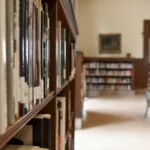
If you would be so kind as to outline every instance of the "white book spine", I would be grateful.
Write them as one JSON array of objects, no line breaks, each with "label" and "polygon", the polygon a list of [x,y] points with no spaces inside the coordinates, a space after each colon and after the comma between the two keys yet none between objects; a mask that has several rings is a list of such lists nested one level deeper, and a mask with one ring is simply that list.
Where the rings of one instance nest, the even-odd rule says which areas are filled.
[{"label": "white book spine", "polygon": [[15,50],[15,57],[14,55],[15,61],[15,68],[14,72],[15,80],[14,78],[15,84],[14,82],[15,86],[15,97],[16,95],[15,104],[15,115],[17,119],[19,116],[18,108],[18,104],[20,100],[20,94],[19,81],[20,83],[19,78],[19,58],[20,60],[19,53],[19,39],[20,41],[19,34],[19,1],[17,0],[15,0],[15,3],[14,8],[15,6],[14,13],[14,42],[16,46],[14,46]]},{"label": "white book spine", "polygon": [[33,109],[32,108],[32,87],[30,87],[28,88],[29,98],[29,110]]},{"label": "white book spine", "polygon": [[0,21],[1,19],[0,26],[0,134],[3,134],[4,133],[7,126],[7,99],[6,95],[7,91],[6,84],[6,29],[5,31],[6,27],[6,12],[5,14],[6,8],[6,2],[5,0],[1,0],[0,3]]},{"label": "white book spine", "polygon": [[7,94],[7,102],[8,110],[7,108],[8,114],[8,122],[9,124],[13,124],[15,121],[15,105],[14,84],[14,70],[14,31],[13,26],[14,4],[14,0],[8,1],[10,0],[6,0],[6,22],[7,44]]},{"label": "white book spine", "polygon": [[61,108],[58,109],[61,110],[61,115],[60,128],[61,142],[61,150],[65,150],[65,144],[66,130],[66,98],[64,97],[57,97],[57,102],[60,101],[61,103]]},{"label": "white book spine", "polygon": [[41,86],[42,88],[41,93],[42,91],[41,95],[42,93],[42,98],[44,98],[44,83],[42,79],[41,82],[42,85]]},{"label": "white book spine", "polygon": [[37,93],[37,87],[34,87],[34,107],[36,105]]}]

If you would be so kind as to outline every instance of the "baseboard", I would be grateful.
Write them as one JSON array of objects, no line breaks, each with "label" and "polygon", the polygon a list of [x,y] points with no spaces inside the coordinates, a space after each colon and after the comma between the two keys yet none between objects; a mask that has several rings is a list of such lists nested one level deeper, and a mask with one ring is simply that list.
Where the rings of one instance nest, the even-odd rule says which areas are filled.
[{"label": "baseboard", "polygon": [[145,94],[145,93],[147,89],[135,89],[135,94]]}]

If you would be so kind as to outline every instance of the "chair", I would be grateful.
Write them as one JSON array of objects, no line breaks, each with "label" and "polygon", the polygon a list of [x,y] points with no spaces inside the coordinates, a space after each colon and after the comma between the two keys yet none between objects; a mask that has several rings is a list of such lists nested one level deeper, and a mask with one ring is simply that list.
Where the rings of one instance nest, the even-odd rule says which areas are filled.
[{"label": "chair", "polygon": [[145,115],[145,117],[147,117],[148,109],[150,106],[150,91],[148,89],[146,92],[147,105]]}]

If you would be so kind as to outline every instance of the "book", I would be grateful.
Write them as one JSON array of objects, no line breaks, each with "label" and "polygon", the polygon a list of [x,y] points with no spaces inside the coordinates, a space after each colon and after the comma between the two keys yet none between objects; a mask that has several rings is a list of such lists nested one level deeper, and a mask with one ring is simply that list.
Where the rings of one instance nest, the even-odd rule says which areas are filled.
[{"label": "book", "polygon": [[61,84],[64,84],[66,80],[66,29],[62,28],[61,33]]},{"label": "book", "polygon": [[57,142],[57,146],[59,150],[65,150],[65,143],[66,127],[66,98],[64,97],[57,97],[57,114],[56,112],[57,116],[56,114],[57,118],[58,128],[57,133],[58,131],[57,135],[58,139]]},{"label": "book", "polygon": [[42,137],[43,133],[43,129],[42,131],[43,127],[43,117],[42,117],[38,115],[37,115],[30,121],[29,122],[27,125],[31,125],[33,129],[32,131],[32,135],[33,135],[31,139],[32,139],[32,145],[35,146],[43,147],[43,135]]},{"label": "book", "polygon": [[48,5],[45,3],[43,3],[44,17],[44,38],[45,36],[44,41],[44,84],[45,98],[48,94],[49,90],[49,85],[48,81],[49,83],[48,78],[49,80],[48,75],[48,66],[49,64],[48,65],[49,57],[49,52],[48,52],[49,50],[48,45],[48,41],[49,37],[47,36],[49,36],[48,31],[49,33],[49,24],[48,20],[49,22],[48,15]]},{"label": "book", "polygon": [[61,86],[61,21],[57,21],[57,42],[56,57],[56,62],[57,76],[57,88],[60,88]]},{"label": "book", "polygon": [[18,107],[20,99],[21,99],[20,94],[20,82],[19,67],[20,64],[19,63],[20,56],[19,55],[19,40],[20,40],[19,36],[20,32],[19,25],[19,0],[14,0],[14,18],[13,22],[14,34],[14,67],[15,65],[14,70],[14,82],[15,80],[14,84],[15,88],[14,87],[15,93],[15,98],[16,96],[15,101],[15,120],[19,118],[19,112]]},{"label": "book", "polygon": [[13,124],[15,121],[15,90],[14,91],[15,86],[14,82],[15,72],[14,55],[14,25],[13,21],[14,7],[14,0],[11,1],[7,0],[6,3],[6,36],[7,40],[6,44],[7,52],[6,54],[7,58],[7,94],[7,106],[8,124]]},{"label": "book", "polygon": [[20,71],[19,69],[20,73],[20,96],[21,94],[20,98],[21,97],[19,105],[19,117],[22,117],[25,113],[25,99],[26,95],[25,91],[26,93],[25,88],[25,58],[24,54],[25,54],[24,46],[25,44],[24,40],[25,34],[24,36],[25,31],[25,27],[24,23],[25,17],[25,2],[24,0],[20,0],[20,19],[19,17],[20,23],[20,44],[19,42],[20,48],[20,60],[19,58],[20,62]]},{"label": "book", "polygon": [[30,0],[29,3],[29,17],[28,24],[29,32],[28,37],[29,35],[28,40],[29,38],[28,47],[28,59],[29,63],[28,72],[29,72],[28,77],[28,83],[29,89],[28,87],[29,101],[29,109],[30,111],[33,107],[33,97],[32,92],[33,82],[32,77],[33,73],[33,69],[32,66],[33,68],[32,62],[33,64],[33,56],[32,58],[33,52],[33,42],[32,35],[33,37],[32,24],[33,22],[32,21],[33,17],[32,19],[33,15],[32,13],[33,11],[33,1]]},{"label": "book", "polygon": [[26,145],[31,145],[36,146],[36,145],[44,148],[48,148],[50,150],[51,142],[51,118],[50,114],[39,114],[37,115],[30,121],[29,122],[21,131],[19,131],[15,137],[19,139]]},{"label": "book", "polygon": [[0,135],[4,133],[7,126],[7,90],[6,79],[7,81],[6,76],[6,65],[7,61],[6,56],[6,27],[5,29],[6,25],[6,0],[1,0],[0,3],[0,18],[1,22],[0,29],[0,44],[1,42],[0,47]]}]

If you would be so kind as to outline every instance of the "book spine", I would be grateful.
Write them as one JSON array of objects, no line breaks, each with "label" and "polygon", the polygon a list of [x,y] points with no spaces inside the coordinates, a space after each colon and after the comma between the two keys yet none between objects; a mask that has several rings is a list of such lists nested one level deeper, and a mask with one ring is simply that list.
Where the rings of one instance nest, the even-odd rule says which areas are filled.
[{"label": "book spine", "polygon": [[15,100],[15,120],[19,117],[19,113],[18,106],[20,99],[20,90],[19,86],[20,82],[19,69],[19,39],[20,41],[19,36],[19,0],[14,0],[14,25],[13,23],[14,27],[13,26],[14,30],[14,62],[15,66],[14,71],[14,82],[15,80],[14,84],[15,88],[14,87],[15,97],[16,97]]},{"label": "book spine", "polygon": [[62,29],[61,34],[61,39],[62,37],[61,41],[62,45],[60,46],[62,47],[61,54],[62,54],[61,59],[62,68],[61,69],[61,80],[62,84],[64,84],[66,80],[66,29]]},{"label": "book spine", "polygon": [[14,61],[14,37],[13,22],[14,2],[13,0],[11,1],[7,0],[6,2],[7,6],[6,11],[6,19],[7,37],[7,94],[7,102],[8,110],[7,108],[8,114],[8,122],[9,124],[13,124],[15,120],[15,102],[14,81],[14,71],[15,66]]},{"label": "book spine", "polygon": [[33,139],[32,137],[33,141],[33,146],[38,146],[43,148],[43,119],[34,118],[26,125],[32,125],[33,129]]},{"label": "book spine", "polygon": [[49,25],[48,10],[48,6],[45,2],[45,21],[46,19],[45,23],[45,27],[46,31],[45,29],[46,39],[46,69],[45,67],[46,71],[46,79],[47,77],[46,82],[47,80],[46,85],[46,97],[49,91],[49,72],[48,74],[49,68],[48,69],[49,65],[48,63],[49,61],[49,45],[48,47],[49,40],[48,42],[49,38]]},{"label": "book spine", "polygon": [[33,4],[33,12],[32,27],[32,31],[33,35],[32,36],[33,46],[32,61],[32,67],[33,71],[31,72],[33,72],[32,76],[33,86],[33,107],[35,105],[36,101],[36,82],[35,78],[36,80],[35,72],[36,74],[35,70],[36,66],[35,68],[35,56],[36,58],[35,53],[36,43],[35,42],[36,38],[35,40],[35,34],[36,30],[35,29],[36,25],[34,24],[36,23],[35,20],[36,22],[35,15],[36,17],[35,8],[36,7],[34,3]]},{"label": "book spine", "polygon": [[24,19],[25,14],[24,16],[25,10],[24,12],[25,8],[25,3],[24,3],[25,1],[24,0],[20,0],[20,90],[21,98],[19,108],[19,115],[20,117],[24,115],[25,113],[24,109],[25,111],[25,62],[24,57],[25,59],[24,52],[24,44],[25,46],[24,39],[24,27],[25,29],[24,23],[25,17]]},{"label": "book spine", "polygon": [[60,110],[61,114],[60,126],[61,130],[60,128],[61,142],[61,150],[65,150],[65,143],[66,129],[66,102],[64,97],[62,98],[60,98],[61,103],[61,107],[62,106]]},{"label": "book spine", "polygon": [[36,78],[36,84],[35,82],[36,86],[35,84],[36,88],[36,96],[37,94],[36,100],[36,104],[39,104],[39,88],[40,84],[39,69],[39,62],[40,64],[39,59],[39,10],[37,6],[35,7],[36,13],[36,36],[35,34],[36,38],[36,45],[35,54],[36,58],[35,56],[36,60],[35,59],[36,63],[35,61],[36,67],[36,74],[35,72]]},{"label": "book spine", "polygon": [[64,84],[64,29],[62,29],[61,32],[61,84]]},{"label": "book spine", "polygon": [[42,90],[42,98],[44,98],[44,92],[45,94],[44,89],[44,12],[42,7],[41,14],[41,80],[42,84],[41,82]]},{"label": "book spine", "polygon": [[7,126],[7,99],[6,95],[7,91],[6,80],[6,62],[7,64],[6,55],[6,0],[1,0],[0,3],[0,18],[1,22],[0,31],[0,134],[3,134],[4,133]]},{"label": "book spine", "polygon": [[48,45],[47,43],[48,49],[48,77],[47,81],[48,85],[48,93],[50,89],[50,19],[48,15]]},{"label": "book spine", "polygon": [[61,21],[59,21],[57,22],[58,30],[58,88],[62,87],[61,86]]},{"label": "book spine", "polygon": [[51,142],[51,137],[50,139],[51,135],[51,119],[43,118],[43,131],[44,129],[43,134],[43,146],[44,148],[48,148],[50,150],[51,144],[50,140]]},{"label": "book spine", "polygon": [[39,0],[38,5],[38,18],[39,16],[38,21],[38,27],[39,25],[38,31],[39,29],[38,34],[38,44],[39,42],[38,46],[38,50],[39,56],[38,54],[39,58],[39,93],[38,91],[39,95],[39,99],[41,103],[42,97],[42,88],[41,73],[41,0]]},{"label": "book spine", "polygon": [[67,49],[66,48],[66,29],[64,29],[64,79],[66,82],[66,56],[67,58],[66,53]]},{"label": "book spine", "polygon": [[29,0],[25,0],[25,16],[24,23],[25,25],[24,36],[25,34],[24,39],[24,44],[25,42],[24,48],[25,52],[24,50],[25,54],[24,53],[25,58],[25,90],[26,94],[25,97],[26,95],[25,107],[26,113],[29,109],[29,95],[28,90],[29,92],[28,88],[29,84],[29,59],[28,55],[29,56],[28,52],[30,51],[28,50],[29,44],[29,27],[28,23],[29,15]]},{"label": "book spine", "polygon": [[29,77],[28,79],[29,83],[29,87],[28,91],[29,95],[29,109],[32,109],[33,108],[32,101],[33,100],[32,93],[33,80],[32,79],[32,70],[33,72],[32,65],[32,60],[33,62],[32,58],[33,52],[33,48],[32,33],[32,24],[33,10],[33,1],[31,0],[29,2],[29,18],[28,22],[29,26],[29,35],[28,39],[29,37],[28,52],[29,66]]},{"label": "book spine", "polygon": [[59,108],[58,113],[58,150],[61,150],[61,110]]},{"label": "book spine", "polygon": [[58,28],[57,26],[56,35],[56,86],[58,89],[59,85],[59,76],[58,71],[59,73],[58,68],[58,58],[59,60],[58,53]]}]

